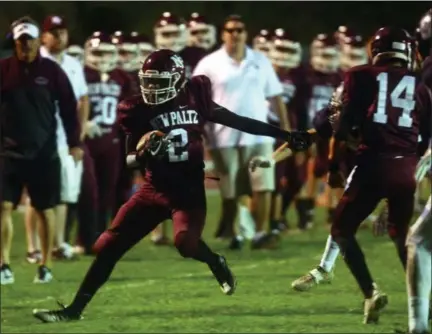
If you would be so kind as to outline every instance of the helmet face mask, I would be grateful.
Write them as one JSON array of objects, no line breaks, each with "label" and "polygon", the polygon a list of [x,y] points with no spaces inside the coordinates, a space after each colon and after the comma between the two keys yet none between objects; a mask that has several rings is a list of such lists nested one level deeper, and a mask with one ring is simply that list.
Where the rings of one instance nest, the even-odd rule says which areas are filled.
[{"label": "helmet face mask", "polygon": [[183,89],[186,82],[184,64],[182,58],[170,50],[162,49],[151,53],[147,58],[138,74],[140,82],[140,88],[144,102],[149,105],[159,105],[176,98],[181,89]]},{"label": "helmet face mask", "polygon": [[174,74],[167,72],[157,73],[159,72],[149,70],[145,72],[140,71],[139,76],[142,96],[146,104],[155,105],[162,104],[176,97],[177,93],[175,86],[180,79],[180,75],[176,73]]}]

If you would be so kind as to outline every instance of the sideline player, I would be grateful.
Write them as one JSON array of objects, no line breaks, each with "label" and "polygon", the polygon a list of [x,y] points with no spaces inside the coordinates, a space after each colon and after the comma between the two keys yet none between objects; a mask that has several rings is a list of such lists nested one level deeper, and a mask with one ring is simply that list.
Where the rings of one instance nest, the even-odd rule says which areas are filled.
[{"label": "sideline player", "polygon": [[[307,149],[310,144],[310,134],[299,132],[294,133],[245,117],[238,116],[212,101],[211,83],[208,77],[201,75],[186,79],[184,61],[173,51],[162,49],[151,54],[144,63],[140,75],[140,81],[142,96],[137,95],[123,101],[119,106],[120,121],[128,136],[129,158],[136,159],[144,173],[146,181],[141,187],[118,212],[110,228],[101,235],[94,246],[97,255],[85,277],[74,300],[70,305],[59,310],[34,310],[34,316],[44,322],[56,322],[80,319],[84,309],[99,289],[108,279],[116,264],[124,254],[163,221],[167,219],[173,219],[175,245],[181,255],[207,264],[225,295],[232,295],[236,287],[236,280],[230,270],[224,257],[211,251],[201,237],[206,215],[206,202],[204,182],[203,138],[205,121],[210,121],[234,127],[241,131],[287,140],[295,151]],[[142,148],[137,146],[142,135],[153,130],[165,131],[166,135],[151,140],[152,136]],[[163,145],[166,141],[170,142],[169,146]]]}]

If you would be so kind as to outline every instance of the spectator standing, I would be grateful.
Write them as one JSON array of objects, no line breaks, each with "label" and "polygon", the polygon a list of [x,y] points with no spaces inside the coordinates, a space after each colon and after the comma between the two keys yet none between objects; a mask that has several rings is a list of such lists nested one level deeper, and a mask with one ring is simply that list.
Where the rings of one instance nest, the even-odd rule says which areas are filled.
[{"label": "spectator standing", "polygon": [[[248,164],[252,157],[257,156],[271,157],[273,149],[273,139],[259,136],[253,136],[219,124],[213,124],[207,128],[207,141],[217,171],[221,178],[220,183],[220,189],[223,200],[219,228],[216,234],[219,237],[233,235],[238,202],[240,204],[239,213],[240,226],[246,232],[245,236],[254,239],[252,243],[253,248],[265,247],[274,241],[273,235],[265,233],[270,216],[271,194],[275,187],[274,174],[274,168],[265,169],[262,182],[250,182],[248,171]],[[213,92],[213,100],[217,103],[240,115],[266,122],[269,109],[269,105],[280,115],[281,125],[284,129],[289,130],[289,126],[286,109],[281,96],[283,89],[270,62],[266,56],[252,49],[246,45],[247,35],[246,27],[242,17],[235,15],[230,15],[223,24],[222,39],[223,43],[222,47],[200,60],[194,72],[194,76],[203,74],[209,77],[212,82]],[[253,194],[255,226],[248,207],[251,190]],[[238,239],[234,239],[230,248],[238,248],[241,244]]]},{"label": "spectator standing", "polygon": [[64,125],[70,153],[76,162],[82,158],[82,150],[80,146],[80,128],[77,115],[77,104],[72,87],[64,71],[52,60],[41,57],[39,52],[40,40],[40,31],[36,22],[29,17],[23,17],[14,22],[11,27],[16,50],[13,56],[0,60],[0,84],[2,123],[1,123],[3,167],[1,171],[2,183],[1,222],[1,285],[14,283],[14,277],[10,264],[10,254],[13,233],[12,212],[21,199],[22,192],[25,186],[38,216],[42,256],[34,282],[39,283],[49,283],[52,279],[51,264],[53,247],[55,218],[54,207],[60,203],[60,178],[61,168],[57,148],[57,124],[55,115],[58,109]]},{"label": "spectator standing", "polygon": [[[78,116],[82,130],[89,115],[89,110],[88,89],[85,79],[83,67],[79,61],[65,52],[68,45],[69,36],[67,28],[66,21],[60,16],[47,16],[43,23],[42,45],[40,51],[41,56],[48,58],[58,63],[68,77],[74,91],[75,97],[78,102]],[[69,150],[65,133],[64,126],[58,112],[56,113],[57,125],[57,137],[58,149],[61,165],[61,194],[60,198],[61,202],[55,209],[56,220],[55,233],[55,248],[54,253],[56,257],[64,259],[71,259],[73,256],[73,248],[66,242],[65,237],[66,213],[67,215],[68,205],[73,205],[77,203],[81,183],[82,171],[82,163],[76,164],[73,159],[69,154]],[[26,229],[28,244],[27,260],[32,263],[37,261],[40,253],[32,242],[35,238],[37,234],[36,229],[35,210],[28,204],[26,218]],[[84,136],[84,132],[81,130],[81,140]]]}]

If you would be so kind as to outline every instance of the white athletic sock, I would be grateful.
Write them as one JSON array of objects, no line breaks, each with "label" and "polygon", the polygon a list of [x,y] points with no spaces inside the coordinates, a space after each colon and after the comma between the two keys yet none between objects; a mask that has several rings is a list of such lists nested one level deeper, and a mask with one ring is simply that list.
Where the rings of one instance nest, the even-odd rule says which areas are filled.
[{"label": "white athletic sock", "polygon": [[428,322],[429,308],[429,297],[425,298],[413,297],[409,297],[408,301],[409,327],[409,331],[419,333],[426,332],[429,328]]},{"label": "white athletic sock", "polygon": [[[412,277],[408,275],[408,285],[415,285],[415,289],[413,289],[408,286],[408,300],[409,330],[413,332],[426,332],[429,328],[429,322],[428,318],[429,314],[431,286],[432,280],[431,276],[432,274],[432,260],[431,251],[420,242],[415,248],[415,260],[416,270],[415,281],[411,281]],[[417,291],[417,296],[411,296],[409,292],[413,290]]]},{"label": "white athletic sock", "polygon": [[339,246],[337,244],[332,238],[330,234],[327,239],[326,246],[323,254],[321,259],[320,266],[322,268],[327,272],[330,272],[334,267],[336,259],[340,252]]},{"label": "white athletic sock", "polygon": [[255,233],[255,222],[249,210],[246,206],[242,205],[239,205],[239,225],[240,235],[244,237],[245,239],[250,240],[254,237]]}]

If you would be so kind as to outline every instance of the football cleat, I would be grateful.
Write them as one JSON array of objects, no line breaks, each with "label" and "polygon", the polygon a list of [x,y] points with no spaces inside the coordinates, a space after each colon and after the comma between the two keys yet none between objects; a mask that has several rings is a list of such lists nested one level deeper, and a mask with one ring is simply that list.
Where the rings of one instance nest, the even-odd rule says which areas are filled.
[{"label": "football cleat", "polygon": [[372,297],[364,300],[364,319],[363,324],[377,324],[382,310],[385,308],[388,303],[388,299],[387,295],[379,291],[375,284]]},{"label": "football cleat", "polygon": [[2,265],[0,271],[0,279],[1,285],[6,285],[15,283],[14,282],[14,275],[9,265]]},{"label": "football cleat", "polygon": [[43,265],[38,267],[37,273],[34,279],[33,283],[41,284],[45,284],[50,282],[53,280],[53,276],[51,270],[47,267]]},{"label": "football cleat", "polygon": [[81,315],[73,312],[67,307],[59,302],[57,302],[61,309],[57,310],[51,310],[33,309],[33,316],[39,320],[45,323],[65,322],[70,321],[74,321],[83,319]]},{"label": "football cleat", "polygon": [[291,285],[294,290],[301,292],[309,291],[312,288],[322,283],[326,284],[330,284],[334,276],[334,271],[326,272],[322,267],[318,266],[312,270],[307,274],[293,281]]},{"label": "football cleat", "polygon": [[218,282],[220,287],[222,291],[225,295],[232,295],[235,291],[237,282],[235,277],[229,268],[226,260],[224,256],[219,256],[219,260],[215,265],[209,266],[210,269]]}]

